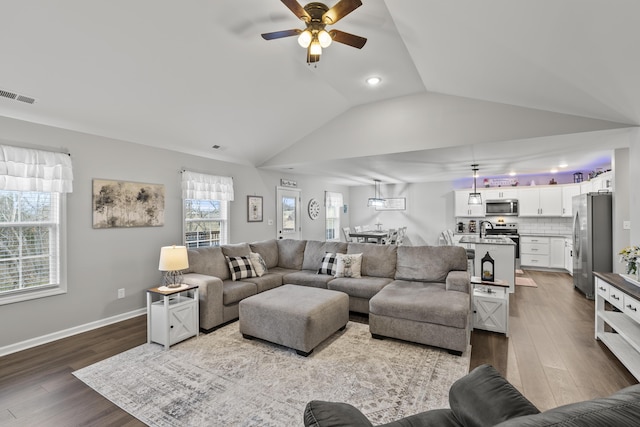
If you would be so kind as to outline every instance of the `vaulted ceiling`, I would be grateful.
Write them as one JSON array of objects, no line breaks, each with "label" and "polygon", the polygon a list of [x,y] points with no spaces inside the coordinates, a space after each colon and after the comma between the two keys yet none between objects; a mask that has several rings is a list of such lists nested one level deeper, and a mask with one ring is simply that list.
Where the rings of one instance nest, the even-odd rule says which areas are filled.
[{"label": "vaulted ceiling", "polygon": [[[195,1],[153,0],[90,2],[79,0],[5,1],[1,2],[0,50],[3,54],[0,89],[36,99],[34,105],[0,97],[0,115],[288,173],[329,175],[343,184],[370,183],[375,176],[400,183],[452,179],[469,174],[469,163],[480,162],[488,174],[543,172],[565,160],[572,169],[587,168],[609,157],[612,149],[629,146],[629,127],[640,125],[640,57],[638,53],[640,2],[633,0],[566,0],[559,2],[532,0],[401,0],[363,0],[363,5],[335,25],[337,29],[367,37],[368,43],[360,50],[336,43],[325,49],[317,66],[305,64],[305,52],[293,37],[265,42],[259,34],[304,26],[279,0],[203,0]],[[373,74],[382,78],[380,86],[368,87],[364,80]]]}]

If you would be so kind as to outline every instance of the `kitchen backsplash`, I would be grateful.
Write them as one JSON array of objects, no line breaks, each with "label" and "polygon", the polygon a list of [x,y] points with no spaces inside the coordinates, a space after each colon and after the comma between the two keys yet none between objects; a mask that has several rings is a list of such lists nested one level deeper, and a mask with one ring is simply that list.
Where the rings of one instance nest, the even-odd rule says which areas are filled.
[{"label": "kitchen backsplash", "polygon": [[572,236],[573,218],[537,218],[519,217],[517,221],[519,234],[544,234],[553,235]]}]

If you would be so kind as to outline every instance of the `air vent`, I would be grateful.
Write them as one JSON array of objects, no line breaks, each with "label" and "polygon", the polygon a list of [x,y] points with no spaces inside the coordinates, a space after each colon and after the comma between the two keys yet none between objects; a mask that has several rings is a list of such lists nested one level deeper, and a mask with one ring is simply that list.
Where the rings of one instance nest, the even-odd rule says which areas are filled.
[{"label": "air vent", "polygon": [[2,97],[22,102],[30,104],[34,104],[36,101],[36,99],[32,97],[24,95],[19,94],[15,92],[3,89],[0,89],[0,97]]}]

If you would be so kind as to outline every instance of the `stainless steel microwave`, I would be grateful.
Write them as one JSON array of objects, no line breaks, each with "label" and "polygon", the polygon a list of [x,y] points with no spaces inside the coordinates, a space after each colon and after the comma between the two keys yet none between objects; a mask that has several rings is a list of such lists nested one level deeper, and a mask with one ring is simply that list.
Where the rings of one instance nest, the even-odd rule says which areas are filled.
[{"label": "stainless steel microwave", "polygon": [[518,200],[512,199],[508,200],[487,200],[485,204],[485,212],[486,216],[518,216]]}]

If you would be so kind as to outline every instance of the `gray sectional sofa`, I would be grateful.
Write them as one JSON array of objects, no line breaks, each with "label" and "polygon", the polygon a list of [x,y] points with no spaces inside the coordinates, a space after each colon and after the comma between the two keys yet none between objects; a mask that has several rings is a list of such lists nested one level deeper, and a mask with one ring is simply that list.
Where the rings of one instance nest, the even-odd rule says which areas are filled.
[{"label": "gray sectional sofa", "polygon": [[[441,347],[457,353],[463,352],[469,344],[471,315],[470,286],[465,249],[452,246],[397,246],[360,243],[326,242],[310,240],[271,240],[193,249],[188,251],[189,269],[184,272],[184,283],[200,286],[200,328],[208,332],[239,317],[239,302],[248,297],[287,284],[292,284],[340,291],[349,295],[349,311],[370,314],[370,330],[376,338],[391,337]],[[336,277],[326,274],[318,274],[325,253],[362,254],[361,277]],[[251,252],[260,254],[268,270],[262,277],[250,277],[233,281],[226,257],[249,256]]]}]

